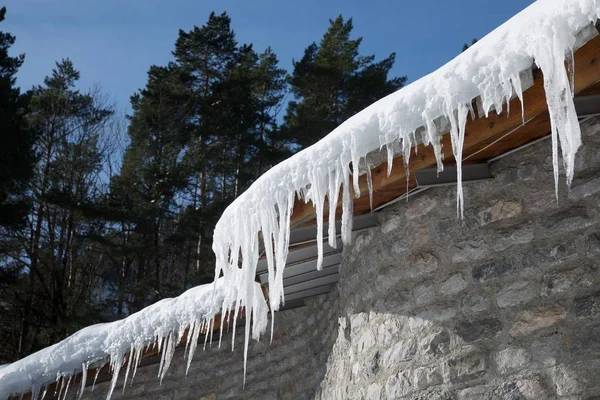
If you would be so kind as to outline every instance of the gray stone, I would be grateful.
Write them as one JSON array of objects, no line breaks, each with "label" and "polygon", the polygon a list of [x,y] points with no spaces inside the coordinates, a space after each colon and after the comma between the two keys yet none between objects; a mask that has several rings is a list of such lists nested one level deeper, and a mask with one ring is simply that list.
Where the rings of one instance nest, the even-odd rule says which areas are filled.
[{"label": "gray stone", "polygon": [[593,195],[600,192],[600,178],[594,178],[584,182],[580,182],[576,181],[571,187],[569,194],[569,198],[572,200],[579,200],[586,197]]},{"label": "gray stone", "polygon": [[408,237],[407,236],[403,236],[397,240],[393,242],[392,249],[392,253],[397,254],[398,254],[402,253],[406,251],[410,248],[410,241]]},{"label": "gray stone", "polygon": [[578,356],[589,356],[595,354],[600,354],[600,322],[593,322],[593,323],[575,328],[569,344],[571,345],[569,350],[574,354]]},{"label": "gray stone", "polygon": [[524,227],[502,231],[498,233],[499,236],[493,246],[495,251],[502,251],[507,249],[513,246],[523,244],[529,243],[533,240],[534,236],[533,230],[531,226]]},{"label": "gray stone", "polygon": [[523,208],[520,200],[515,200],[507,201],[499,200],[489,207],[477,213],[477,217],[476,218],[479,225],[482,226],[501,220],[515,217],[521,213]]},{"label": "gray stone", "polygon": [[523,261],[525,267],[536,269],[541,268],[546,268],[569,262],[577,258],[577,252],[576,245],[573,241],[569,243],[559,244],[548,246],[538,247],[529,252]]},{"label": "gray stone", "polygon": [[566,341],[562,334],[554,333],[533,341],[530,347],[530,353],[534,361],[539,363],[546,367],[551,367],[561,362],[565,355]]},{"label": "gray stone", "polygon": [[518,314],[514,323],[510,330],[510,335],[514,337],[528,335],[540,329],[549,327],[561,320],[565,318],[565,314],[564,310],[561,306],[556,305],[552,306],[545,306],[522,311]]},{"label": "gray stone", "polygon": [[405,213],[407,219],[410,220],[417,218],[421,218],[431,212],[438,205],[438,201],[435,197],[429,196],[422,196],[417,198],[410,201]]},{"label": "gray stone", "polygon": [[421,346],[427,354],[431,354],[435,356],[438,356],[446,354],[449,352],[450,344],[450,336],[447,330],[445,329],[437,333],[430,335],[424,338],[422,342]]},{"label": "gray stone", "polygon": [[444,294],[449,295],[457,293],[465,289],[467,285],[461,273],[457,273],[450,277],[440,285],[440,292]]},{"label": "gray stone", "polygon": [[584,383],[579,378],[579,372],[573,366],[561,365],[553,369],[553,382],[556,388],[556,392],[559,396],[574,395],[582,393],[585,388]]},{"label": "gray stone", "polygon": [[416,339],[414,338],[410,338],[412,339],[402,340],[398,342],[383,353],[382,362],[385,367],[390,367],[400,362],[411,360],[415,355],[417,350]]},{"label": "gray stone", "polygon": [[442,375],[438,367],[421,367],[414,370],[414,384],[417,389],[421,390],[431,386],[439,385],[443,383]]},{"label": "gray stone", "polygon": [[472,353],[450,359],[446,362],[447,380],[453,383],[462,383],[483,377],[486,373],[487,369],[487,362],[484,354],[477,352]]},{"label": "gray stone", "polygon": [[416,278],[428,274],[437,270],[439,266],[439,261],[433,254],[429,253],[422,253],[416,255],[412,257],[408,260],[408,269],[406,275],[409,278]]},{"label": "gray stone", "polygon": [[597,292],[584,297],[576,298],[574,302],[573,307],[574,312],[577,317],[595,317],[600,316],[600,292]]},{"label": "gray stone", "polygon": [[488,310],[490,306],[490,302],[489,297],[481,294],[474,294],[464,299],[462,306],[463,311],[467,311],[475,314],[484,311]]},{"label": "gray stone", "polygon": [[548,394],[538,379],[523,379],[521,380],[504,382],[496,387],[487,395],[487,399],[492,400],[529,400],[546,399],[548,398]]},{"label": "gray stone", "polygon": [[387,380],[385,390],[387,399],[393,399],[401,397],[406,395],[412,391],[413,387],[410,378],[410,371],[403,371],[393,375]]},{"label": "gray stone", "polygon": [[451,254],[450,258],[453,263],[460,263],[477,260],[484,258],[488,251],[486,244],[481,240],[470,240],[470,241],[459,243],[453,246],[451,250]]},{"label": "gray stone", "polygon": [[416,304],[425,304],[429,303],[435,299],[435,289],[432,283],[423,283],[416,285],[413,289],[413,295],[415,299]]},{"label": "gray stone", "polygon": [[387,234],[395,230],[399,229],[399,228],[404,222],[405,221],[403,217],[397,214],[387,214],[381,225],[381,231],[385,234]]},{"label": "gray stone", "polygon": [[497,353],[495,357],[496,367],[499,373],[502,374],[512,373],[521,369],[529,362],[530,357],[528,353],[525,349],[521,348],[507,348]]},{"label": "gray stone", "polygon": [[483,282],[499,277],[503,276],[509,273],[512,269],[512,263],[510,259],[506,258],[502,258],[502,259],[491,261],[473,268],[472,273],[472,277],[475,283],[479,283]]},{"label": "gray stone", "polygon": [[456,400],[456,396],[454,392],[448,389],[442,388],[432,388],[423,391],[410,397],[410,400]]},{"label": "gray stone", "polygon": [[527,302],[533,299],[539,292],[539,286],[534,281],[517,281],[501,289],[498,294],[496,300],[499,307],[504,308]]},{"label": "gray stone", "polygon": [[587,237],[586,243],[586,247],[587,255],[591,257],[591,256],[595,256],[600,255],[600,232],[596,232]]},{"label": "gray stone", "polygon": [[593,224],[593,220],[589,215],[586,209],[582,207],[573,207],[554,214],[555,215],[550,215],[543,219],[542,224],[548,231],[551,236],[583,229]]},{"label": "gray stone", "polygon": [[381,398],[381,385],[377,382],[370,385],[367,390],[366,396],[366,400],[380,400]]},{"label": "gray stone", "polygon": [[571,294],[574,289],[591,287],[597,279],[598,271],[596,267],[590,266],[585,266],[567,271],[562,271],[545,275],[542,284],[541,295],[544,297],[555,295]]},{"label": "gray stone", "polygon": [[454,332],[466,342],[469,343],[485,337],[488,339],[493,337],[502,330],[502,324],[497,318],[487,318],[475,321],[463,321],[456,324]]}]

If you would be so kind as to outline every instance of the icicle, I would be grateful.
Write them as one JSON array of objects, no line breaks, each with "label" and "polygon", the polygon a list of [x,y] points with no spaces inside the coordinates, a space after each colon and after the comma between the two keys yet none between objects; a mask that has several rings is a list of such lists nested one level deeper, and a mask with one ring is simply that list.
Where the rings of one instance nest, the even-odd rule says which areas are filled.
[{"label": "icicle", "polygon": [[94,390],[97,379],[102,368],[102,366],[99,366],[96,371],[96,373],[93,382],[92,387],[92,391]]},{"label": "icicle", "polygon": [[[66,385],[64,394],[63,399],[64,400],[66,400],[69,388],[71,383],[72,375],[70,375]],[[60,399],[60,396],[59,397]]]},{"label": "icicle", "polygon": [[31,398],[32,400],[36,400],[38,399],[41,388],[38,384],[34,384],[31,390]]},{"label": "icicle", "polygon": [[88,368],[88,364],[86,363],[82,363],[81,380],[81,384],[78,399],[81,399],[83,395],[85,389],[87,378]]},{"label": "icicle", "polygon": [[123,394],[125,391],[126,386],[132,363],[133,363],[133,358],[135,354],[134,351],[134,347],[133,342],[130,347],[130,350],[129,355],[127,359],[127,365],[123,383],[123,387],[122,392]]},{"label": "icicle", "polygon": [[337,248],[336,218],[337,207],[338,203],[341,184],[341,170],[337,162],[333,169],[329,174],[329,188],[328,192],[329,210],[328,233],[328,243],[330,247]]},{"label": "icicle", "polygon": [[370,166],[366,162],[366,172],[369,195],[370,209],[372,212],[373,208],[373,184],[371,170]]},{"label": "icicle", "polygon": [[111,356],[110,366],[113,374],[111,379],[111,383],[107,395],[106,400],[110,400],[111,398],[117,383],[120,370],[122,366],[123,360],[123,355],[119,352]]},{"label": "icicle", "polygon": [[353,216],[353,205],[352,198],[350,192],[349,176],[344,170],[343,175],[343,182],[342,205],[342,215],[341,232],[342,242],[346,245],[351,244],[352,240]]}]

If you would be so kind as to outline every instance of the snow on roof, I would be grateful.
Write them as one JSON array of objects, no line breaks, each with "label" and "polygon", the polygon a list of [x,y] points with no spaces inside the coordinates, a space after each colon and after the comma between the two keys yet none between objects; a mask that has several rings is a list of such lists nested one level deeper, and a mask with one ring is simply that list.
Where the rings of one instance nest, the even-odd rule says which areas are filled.
[{"label": "snow on roof", "polygon": [[[463,205],[461,160],[467,114],[473,113],[472,102],[479,97],[486,116],[490,110],[500,111],[514,95],[523,100],[520,74],[536,64],[544,75],[544,87],[550,116],[555,180],[558,186],[558,156],[559,142],[568,184],[573,177],[575,155],[581,141],[580,130],[572,98],[571,79],[565,68],[565,61],[571,61],[577,33],[596,21],[600,15],[600,2],[596,0],[538,0],[441,68],[375,103],[346,121],[322,140],[269,170],[227,208],[216,225],[213,246],[216,257],[215,277],[223,273],[228,286],[235,286],[241,302],[255,275],[259,251],[259,232],[262,236],[268,264],[269,296],[271,309],[276,312],[283,303],[283,273],[287,257],[292,209],[296,195],[313,203],[316,212],[318,253],[317,268],[321,268],[323,235],[322,230],[325,200],[329,197],[329,245],[336,246],[335,211],[341,191],[342,201],[341,237],[345,244],[351,241],[353,205],[350,193],[352,185],[356,196],[360,195],[358,183],[360,161],[370,152],[387,147],[389,162],[394,155],[394,143],[401,148],[406,163],[410,159],[411,148],[419,142],[432,145],[435,151],[438,169],[442,170],[440,119],[449,126],[453,153],[457,163],[458,178],[457,199],[457,213],[462,216]],[[245,280],[237,280],[240,261]],[[366,168],[367,179],[370,183],[370,168]]]},{"label": "snow on roof", "polygon": [[[329,198],[329,245],[336,246],[335,210],[341,191],[342,201],[342,241],[347,244],[351,240],[353,204],[349,189],[353,186],[355,195],[359,195],[358,181],[360,161],[370,152],[386,147],[390,160],[394,155],[394,143],[401,147],[404,158],[408,163],[411,148],[419,142],[432,145],[435,151],[438,168],[442,170],[440,120],[449,126],[453,152],[458,170],[457,212],[462,215],[461,159],[466,120],[473,100],[479,97],[485,113],[502,109],[515,94],[522,100],[520,73],[535,64],[543,71],[546,98],[551,120],[555,180],[558,185],[558,143],[561,151],[568,184],[573,179],[575,153],[580,145],[580,132],[571,92],[571,78],[564,67],[565,61],[571,60],[577,34],[600,17],[600,0],[538,0],[454,59],[433,73],[380,100],[348,120],[319,142],[269,170],[225,210],[215,229],[213,249],[216,255],[215,277],[223,276],[212,285],[193,288],[177,298],[161,301],[121,321],[88,327],[59,343],[0,369],[0,398],[32,390],[34,399],[45,385],[82,369],[85,380],[87,368],[108,359],[114,375],[108,398],[114,389],[125,355],[129,352],[134,362],[127,364],[126,381],[132,363],[136,367],[143,349],[156,343],[163,349],[160,370],[161,378],[169,365],[176,345],[188,327],[189,363],[201,331],[211,332],[213,317],[220,311],[222,315],[235,314],[244,306],[246,314],[245,329],[244,371],[250,335],[257,339],[266,326],[267,308],[259,286],[254,282],[261,242],[267,255],[270,307],[275,312],[283,303],[283,272],[287,257],[292,209],[297,195],[314,204],[317,218],[318,268],[322,260],[322,232],[325,198]],[[370,170],[366,168],[367,177],[370,182]]]},{"label": "snow on roof", "polygon": [[[127,363],[124,388],[130,373],[130,369],[133,364],[132,381],[135,375],[142,353],[155,346],[162,351],[158,377],[162,380],[168,369],[176,347],[187,331],[186,349],[189,366],[197,344],[200,333],[205,333],[205,346],[207,338],[212,337],[215,316],[221,312],[223,307],[231,309],[229,302],[234,302],[238,296],[225,285],[224,279],[219,279],[213,284],[203,285],[192,288],[175,298],[162,300],[124,319],[110,323],[99,324],[84,328],[61,342],[37,352],[14,363],[3,366],[0,370],[0,399],[32,391],[32,399],[37,399],[40,393],[45,394],[49,384],[60,381],[60,390],[65,396],[75,374],[82,371],[79,392],[80,398],[86,385],[87,370],[91,367],[100,369],[104,364],[109,363],[113,376],[107,399],[111,397],[127,354],[132,362]],[[252,301],[249,305],[254,313],[254,322],[251,336],[257,339],[267,326],[267,306],[259,284],[253,284],[248,298]],[[235,304],[237,310],[247,303]]]}]

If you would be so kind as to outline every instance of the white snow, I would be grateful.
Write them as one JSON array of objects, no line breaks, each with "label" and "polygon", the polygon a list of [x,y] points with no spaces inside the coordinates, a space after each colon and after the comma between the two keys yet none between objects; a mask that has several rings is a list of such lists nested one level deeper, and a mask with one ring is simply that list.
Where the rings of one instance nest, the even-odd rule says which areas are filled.
[{"label": "white snow", "polygon": [[268,264],[269,295],[271,311],[277,311],[283,303],[283,272],[287,257],[292,209],[296,196],[313,203],[317,216],[318,269],[322,261],[322,223],[326,198],[333,199],[329,204],[329,244],[336,246],[335,209],[341,190],[342,204],[341,236],[344,244],[350,243],[352,227],[352,186],[356,197],[360,195],[358,186],[359,166],[369,152],[387,147],[389,161],[394,155],[394,147],[400,148],[408,167],[412,147],[419,142],[433,146],[439,170],[443,169],[440,140],[444,125],[449,127],[453,153],[458,165],[457,213],[462,217],[463,199],[461,181],[461,162],[466,120],[473,100],[479,97],[485,113],[501,109],[514,96],[522,97],[521,73],[535,64],[541,68],[551,121],[555,181],[558,186],[559,143],[568,185],[573,177],[575,155],[580,143],[580,133],[571,93],[572,78],[565,69],[565,61],[571,62],[577,34],[600,17],[600,0],[539,0],[433,73],[380,100],[348,120],[319,142],[268,171],[225,210],[215,229],[213,249],[216,255],[215,277],[222,276],[213,285],[197,287],[174,299],[164,300],[121,321],[88,327],[57,344],[0,369],[0,399],[32,390],[35,399],[45,385],[60,380],[60,392],[67,391],[74,373],[98,366],[108,361],[114,373],[110,397],[127,356],[135,361],[126,365],[125,380],[134,374],[144,348],[157,345],[162,352],[159,377],[164,376],[170,364],[175,347],[188,327],[191,333],[186,344],[189,364],[201,332],[212,332],[215,314],[237,316],[243,307],[245,312],[244,371],[250,335],[257,340],[267,323],[267,307],[259,286],[254,282],[259,253],[264,249]]},{"label": "white snow", "polygon": [[[66,397],[72,379],[77,373],[82,372],[82,383],[77,387],[80,398],[86,383],[87,369],[98,368],[108,363],[113,374],[110,390],[107,395],[107,400],[111,397],[124,362],[130,359],[134,361],[126,363],[123,388],[129,378],[133,379],[142,354],[145,350],[156,347],[161,351],[161,359],[158,377],[162,380],[168,369],[176,347],[183,338],[185,332],[189,329],[186,344],[186,351],[188,359],[188,369],[201,333],[206,335],[205,339],[211,336],[215,315],[219,314],[224,307],[230,309],[232,304],[239,296],[234,292],[235,288],[226,286],[224,279],[219,279],[215,283],[192,288],[176,298],[162,300],[120,321],[94,325],[81,330],[64,340],[18,361],[4,366],[0,370],[0,399],[32,391],[32,399],[37,399],[40,394],[45,395],[46,386],[56,381],[59,389],[59,398]],[[246,294],[251,303],[235,303],[239,306],[250,306],[254,313],[252,337],[256,339],[265,331],[267,323],[267,306],[259,285],[254,283]]]},{"label": "white snow", "polygon": [[[335,246],[335,209],[342,187],[342,217],[341,236],[344,244],[350,243],[352,226],[351,174],[355,197],[360,195],[358,183],[360,161],[370,152],[387,147],[390,162],[394,146],[400,148],[408,167],[411,150],[419,141],[434,148],[439,170],[443,169],[440,144],[442,126],[449,126],[453,152],[458,168],[457,212],[462,218],[463,206],[461,171],[466,120],[473,100],[479,97],[486,117],[491,110],[501,110],[514,95],[523,100],[520,74],[536,64],[543,72],[544,84],[551,121],[555,179],[558,186],[558,144],[561,151],[568,185],[573,177],[575,155],[580,143],[580,132],[571,92],[571,78],[565,68],[565,60],[571,60],[577,33],[596,21],[600,15],[600,0],[538,0],[454,59],[433,73],[382,99],[346,121],[322,140],[271,169],[260,178],[225,210],[215,229],[213,248],[216,255],[216,277],[223,273],[227,284],[236,287],[240,302],[245,302],[255,275],[260,246],[259,241],[263,243],[268,263],[269,296],[271,309],[276,312],[283,303],[283,273],[286,261],[290,231],[290,218],[296,196],[313,203],[317,218],[318,269],[322,261],[322,223],[326,197],[334,200],[329,203],[329,243]],[[243,274],[237,273],[240,262]]]}]

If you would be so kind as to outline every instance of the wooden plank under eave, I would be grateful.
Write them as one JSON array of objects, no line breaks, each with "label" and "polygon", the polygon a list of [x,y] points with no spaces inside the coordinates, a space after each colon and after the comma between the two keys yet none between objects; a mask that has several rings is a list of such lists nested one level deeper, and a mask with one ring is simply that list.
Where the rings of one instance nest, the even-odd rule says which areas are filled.
[{"label": "wooden plank under eave", "polygon": [[[525,113],[522,117],[520,100],[516,98],[510,101],[510,108],[513,112],[507,115],[506,111],[499,114],[491,112],[487,118],[468,119],[463,150],[464,157],[479,150],[512,131],[515,137],[521,136],[521,139],[530,141],[549,132],[545,126],[542,118],[536,119],[540,114],[547,113],[547,106],[543,84],[543,77],[540,71],[534,74],[534,85],[523,93]],[[584,93],[586,89],[600,81],[600,36],[596,36],[575,52],[575,81],[574,90],[575,94]],[[398,157],[393,160],[391,176],[387,177],[387,162],[372,169],[374,196],[374,204],[383,204],[392,199],[384,189],[398,187],[398,182],[406,182],[406,177],[403,157]],[[410,173],[437,165],[432,147],[419,145],[417,155],[411,155],[410,164]],[[307,225],[314,220],[314,208],[311,202],[296,201],[292,218],[292,226]],[[366,176],[362,175],[359,180],[362,197],[355,200],[355,215],[366,212],[371,208],[364,208],[365,201],[369,203]],[[496,145],[499,151],[505,152],[511,150],[510,145],[518,147],[521,140],[510,138],[493,144],[488,154],[492,154]],[[445,134],[442,139],[444,162],[449,163],[454,161],[449,135]],[[538,126],[530,130],[524,128],[528,125],[523,125],[523,119],[530,123],[535,121]],[[540,129],[546,131],[540,135]],[[394,196],[402,195],[401,191]]]}]

